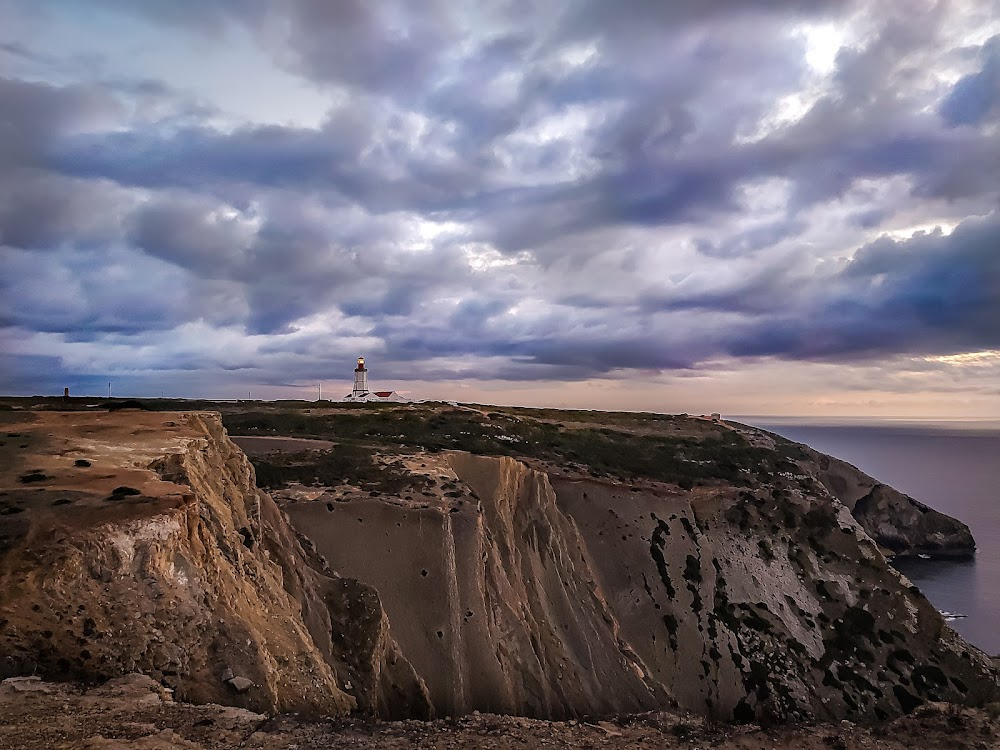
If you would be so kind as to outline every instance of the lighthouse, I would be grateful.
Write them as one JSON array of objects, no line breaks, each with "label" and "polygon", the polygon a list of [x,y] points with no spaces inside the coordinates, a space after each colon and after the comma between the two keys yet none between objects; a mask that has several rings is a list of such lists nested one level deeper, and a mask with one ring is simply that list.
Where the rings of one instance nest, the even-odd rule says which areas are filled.
[{"label": "lighthouse", "polygon": [[369,391],[368,374],[364,357],[358,357],[356,367],[354,371],[354,384],[352,392],[343,398],[343,402],[350,402],[373,403],[380,402],[407,402],[411,400],[401,396],[394,391]]},{"label": "lighthouse", "polygon": [[354,385],[352,395],[355,398],[363,398],[368,395],[368,372],[365,366],[365,361],[363,355],[357,358],[357,366],[354,372]]}]

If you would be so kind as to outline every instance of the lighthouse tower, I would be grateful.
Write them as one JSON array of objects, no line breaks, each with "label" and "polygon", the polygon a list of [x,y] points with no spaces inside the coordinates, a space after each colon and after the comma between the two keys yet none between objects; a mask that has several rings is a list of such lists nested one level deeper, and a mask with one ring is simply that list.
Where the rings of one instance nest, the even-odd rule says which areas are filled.
[{"label": "lighthouse tower", "polygon": [[368,372],[365,366],[365,362],[364,357],[358,357],[357,362],[357,366],[354,372],[354,385],[352,395],[355,398],[364,397],[368,395]]}]

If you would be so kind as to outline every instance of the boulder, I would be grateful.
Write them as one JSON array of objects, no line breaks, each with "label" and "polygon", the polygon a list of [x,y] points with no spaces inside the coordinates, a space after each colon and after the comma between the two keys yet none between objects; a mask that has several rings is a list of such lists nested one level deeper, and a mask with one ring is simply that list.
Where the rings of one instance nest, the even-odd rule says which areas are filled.
[{"label": "boulder", "polygon": [[254,686],[254,682],[242,676],[237,676],[227,681],[230,686],[234,688],[237,692],[241,693],[245,692]]}]

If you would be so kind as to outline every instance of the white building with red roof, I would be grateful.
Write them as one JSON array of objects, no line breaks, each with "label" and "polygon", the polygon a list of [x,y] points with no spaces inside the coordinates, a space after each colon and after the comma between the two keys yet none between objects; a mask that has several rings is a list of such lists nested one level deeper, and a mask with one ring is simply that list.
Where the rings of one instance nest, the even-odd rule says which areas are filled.
[{"label": "white building with red roof", "polygon": [[343,398],[343,402],[359,402],[363,403],[382,402],[406,402],[410,400],[393,391],[370,391],[368,387],[368,371],[365,364],[365,360],[363,356],[357,358],[357,366],[354,372],[354,386],[352,392]]}]

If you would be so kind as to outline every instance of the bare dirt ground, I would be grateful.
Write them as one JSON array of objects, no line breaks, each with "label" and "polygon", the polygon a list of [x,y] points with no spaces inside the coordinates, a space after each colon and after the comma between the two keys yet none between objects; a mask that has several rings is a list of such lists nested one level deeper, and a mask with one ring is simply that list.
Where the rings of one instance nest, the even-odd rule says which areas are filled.
[{"label": "bare dirt ground", "polygon": [[68,532],[111,522],[121,522],[149,517],[192,500],[189,489],[161,479],[147,467],[154,459],[180,449],[198,435],[190,421],[198,416],[137,411],[111,413],[103,412],[0,412],[0,553],[34,532],[48,533],[58,528]]},{"label": "bare dirt ground", "polygon": [[517,748],[593,748],[762,750],[991,750],[1000,747],[1000,722],[983,712],[939,704],[924,706],[913,715],[868,728],[846,723],[835,725],[808,725],[763,729],[754,725],[738,726],[708,723],[698,718],[658,712],[609,721],[554,722],[485,714],[426,722],[412,720],[392,722],[361,719],[309,720],[295,716],[269,717],[229,706],[176,704],[159,684],[142,675],[130,675],[87,690],[73,684],[46,683],[33,678],[16,678],[0,683],[0,750],[207,750],[211,748],[247,748],[259,750],[296,750],[394,748],[456,748],[510,750]]}]

